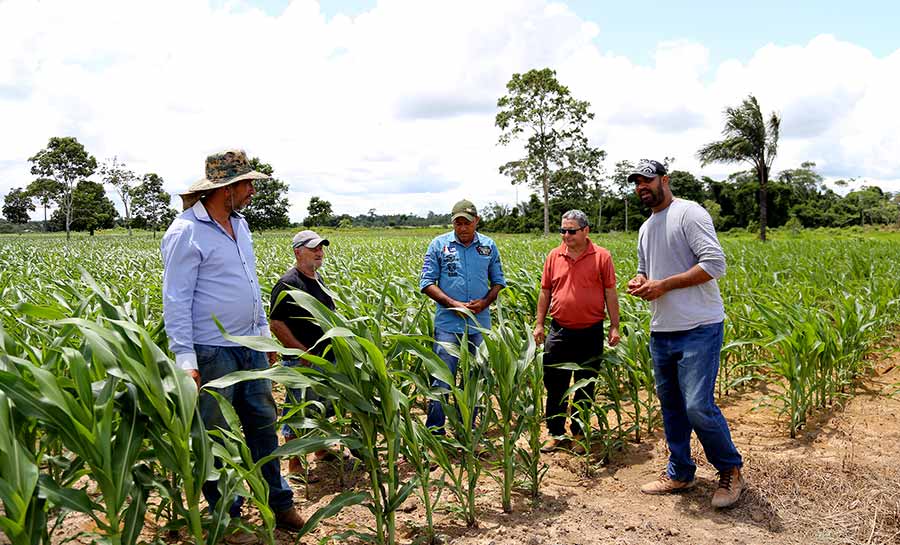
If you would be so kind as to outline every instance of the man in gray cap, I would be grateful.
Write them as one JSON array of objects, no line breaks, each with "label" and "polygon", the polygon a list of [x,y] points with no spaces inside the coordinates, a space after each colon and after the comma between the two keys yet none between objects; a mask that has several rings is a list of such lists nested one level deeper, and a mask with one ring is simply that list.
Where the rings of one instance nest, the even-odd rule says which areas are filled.
[{"label": "man in gray cap", "polygon": [[[300,306],[285,292],[293,290],[301,290],[311,295],[329,309],[335,310],[334,301],[325,288],[323,280],[318,271],[322,266],[325,254],[325,247],[331,243],[311,230],[305,230],[296,234],[291,241],[296,263],[279,279],[272,290],[270,300],[270,325],[272,332],[285,347],[300,349],[334,362],[333,351],[326,351],[331,341],[316,344],[324,334],[320,326],[311,320],[311,314]],[[325,416],[331,416],[335,413],[331,404],[317,396],[312,389],[289,389],[286,401],[296,403],[317,401],[325,404]],[[292,356],[284,356],[284,366],[310,365],[305,360]],[[289,473],[299,473],[303,469],[299,459],[292,457],[289,461]],[[317,460],[334,459],[334,454],[325,448],[314,453]],[[286,442],[296,438],[294,430],[286,424],[281,432]],[[284,415],[290,410],[285,407]]]},{"label": "man in gray cap", "polygon": [[[476,328],[489,329],[491,324],[489,307],[506,284],[497,247],[491,239],[476,231],[479,219],[476,207],[469,200],[461,200],[453,206],[451,219],[454,230],[433,239],[426,252],[420,282],[420,290],[437,303],[435,319],[435,338],[434,351],[447,365],[455,376],[458,359],[447,351],[441,343],[452,343],[459,346],[464,332],[468,333],[469,349],[473,352],[482,341],[482,333]],[[427,426],[441,433],[445,422],[445,416],[441,402],[431,400],[428,405]],[[452,309],[465,308],[475,314],[476,322]],[[446,388],[450,386],[436,379],[432,386]]]},{"label": "man in gray cap", "polygon": [[[274,357],[238,345],[224,338],[213,319],[213,313],[231,335],[269,336],[266,312],[262,305],[253,247],[247,222],[238,212],[249,203],[255,192],[253,182],[268,176],[252,170],[244,151],[230,150],[208,156],[206,163],[206,178],[194,184],[182,195],[184,210],[167,229],[161,244],[163,263],[163,313],[166,332],[178,366],[190,374],[199,387],[234,371],[266,368]],[[277,446],[276,409],[270,380],[253,380],[215,391],[231,402],[240,417],[246,442],[255,460],[271,454]],[[297,532],[305,523],[293,505],[293,491],[281,476],[279,460],[275,459],[263,464],[261,471],[269,486],[269,504],[275,513],[277,526]],[[199,398],[200,412],[207,429],[228,428],[215,399],[204,390]],[[221,498],[216,481],[208,481],[202,490],[212,510]],[[242,498],[236,497],[229,510],[232,517],[240,517]]]}]

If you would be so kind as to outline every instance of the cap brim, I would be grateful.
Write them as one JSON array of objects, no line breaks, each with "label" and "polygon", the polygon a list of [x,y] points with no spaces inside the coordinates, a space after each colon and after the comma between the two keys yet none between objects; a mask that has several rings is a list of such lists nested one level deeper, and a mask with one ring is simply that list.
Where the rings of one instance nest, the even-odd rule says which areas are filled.
[{"label": "cap brim", "polygon": [[185,193],[179,194],[183,202],[183,210],[186,210],[192,206],[199,200],[203,193],[215,189],[228,186],[241,181],[250,180],[268,179],[271,177],[257,171],[252,171],[230,178],[220,180],[212,181],[205,178],[198,181],[191,185]]},{"label": "cap brim", "polygon": [[465,218],[469,221],[474,221],[476,217],[472,215],[467,213],[462,212],[454,214],[451,218],[451,222],[455,220],[456,218],[461,217]]},{"label": "cap brim", "polygon": [[256,171],[251,171],[231,178],[216,180],[209,180],[205,178],[198,181],[191,185],[185,193],[179,194],[182,196],[228,186],[241,181],[250,180],[267,179],[271,177]]},{"label": "cap brim", "polygon": [[662,176],[661,174],[655,173],[651,176],[649,176],[644,172],[633,172],[627,176],[627,183],[634,183],[634,179],[639,176],[652,179],[653,177]]},{"label": "cap brim", "polygon": [[329,246],[330,244],[329,240],[324,238],[315,238],[317,239],[312,239],[301,244],[294,246],[295,248],[304,247],[311,249],[318,247],[320,245]]}]

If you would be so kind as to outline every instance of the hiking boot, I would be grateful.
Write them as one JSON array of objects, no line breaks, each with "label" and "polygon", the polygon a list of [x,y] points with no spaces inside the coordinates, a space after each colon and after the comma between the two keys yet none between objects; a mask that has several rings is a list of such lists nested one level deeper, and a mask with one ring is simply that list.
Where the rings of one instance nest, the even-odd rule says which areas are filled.
[{"label": "hiking boot", "polygon": [[587,453],[587,451],[584,443],[585,439],[585,435],[577,434],[572,437],[571,444],[571,449],[574,455],[583,455]]},{"label": "hiking boot", "polygon": [[314,456],[315,460],[325,462],[334,462],[340,460],[338,459],[345,460],[348,458],[342,453],[337,453],[330,449],[319,449],[314,452]]},{"label": "hiking boot", "polygon": [[306,522],[294,506],[284,511],[279,512],[275,514],[276,526],[278,528],[293,532],[299,532],[304,526]]},{"label": "hiking boot", "polygon": [[228,545],[257,545],[260,541],[256,534],[242,528],[236,528],[233,532],[225,536],[222,541]]},{"label": "hiking boot", "polygon": [[673,479],[669,476],[667,472],[663,472],[658,479],[647,483],[640,487],[640,491],[645,494],[656,495],[675,493],[689,490],[695,486],[695,480],[685,481],[681,481]]},{"label": "hiking boot", "polygon": [[558,451],[567,449],[571,447],[571,441],[569,438],[565,437],[558,438],[554,437],[539,449],[541,453],[550,453]]},{"label": "hiking boot", "polygon": [[738,467],[733,467],[732,469],[718,473],[719,479],[718,486],[714,493],[712,500],[712,506],[716,508],[722,508],[730,506],[737,502],[745,486],[744,480]]},{"label": "hiking boot", "polygon": [[302,459],[298,457],[292,457],[288,459],[288,474],[294,475],[299,474],[304,474],[305,470]]}]

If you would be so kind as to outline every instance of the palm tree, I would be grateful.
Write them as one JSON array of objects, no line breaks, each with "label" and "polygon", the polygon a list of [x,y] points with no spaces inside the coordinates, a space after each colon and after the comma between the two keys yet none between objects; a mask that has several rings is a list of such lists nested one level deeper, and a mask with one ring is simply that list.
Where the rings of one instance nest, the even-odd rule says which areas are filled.
[{"label": "palm tree", "polygon": [[767,185],[770,169],[776,155],[781,120],[773,111],[767,123],[763,117],[757,100],[753,95],[749,95],[738,108],[726,108],[725,113],[725,126],[722,132],[724,139],[709,143],[702,147],[697,154],[703,167],[712,162],[736,163],[745,161],[751,163],[755,169],[759,180],[760,232],[760,240],[765,242],[767,221]]}]

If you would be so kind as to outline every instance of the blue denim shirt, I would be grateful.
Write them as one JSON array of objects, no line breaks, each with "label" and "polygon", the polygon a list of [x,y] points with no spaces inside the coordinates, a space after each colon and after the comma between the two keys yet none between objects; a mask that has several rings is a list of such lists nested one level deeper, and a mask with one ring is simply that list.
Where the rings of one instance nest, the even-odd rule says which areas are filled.
[{"label": "blue denim shirt", "polygon": [[168,228],[161,242],[163,265],[163,315],[170,348],[175,355],[177,364],[183,369],[197,369],[194,345],[238,346],[225,340],[212,318],[214,314],[229,334],[236,335],[269,335],[266,313],[262,304],[251,235],[246,220],[239,214],[233,213],[230,219],[236,239],[231,238],[222,226],[211,218],[201,201],[178,216]]},{"label": "blue denim shirt", "polygon": [[[429,246],[425,256],[419,287],[421,291],[430,285],[435,284],[451,298],[465,303],[471,300],[485,297],[493,285],[506,286],[498,250],[494,242],[489,238],[476,232],[472,243],[467,247],[460,243],[456,237],[455,232],[451,231],[434,239]],[[467,320],[470,327],[476,326],[473,322],[438,304],[435,319],[435,329],[453,333],[463,333]],[[490,328],[491,324],[489,307],[476,315],[479,327]]]}]

